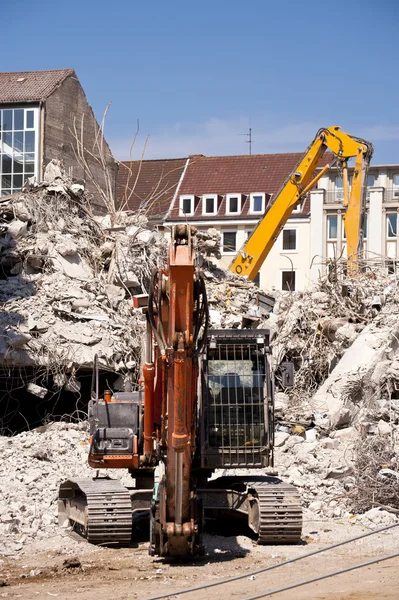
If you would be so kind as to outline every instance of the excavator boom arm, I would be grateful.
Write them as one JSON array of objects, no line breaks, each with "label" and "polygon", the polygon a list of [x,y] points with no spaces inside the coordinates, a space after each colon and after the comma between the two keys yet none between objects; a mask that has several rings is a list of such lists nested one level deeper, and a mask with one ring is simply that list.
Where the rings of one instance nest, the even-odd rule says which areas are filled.
[{"label": "excavator boom arm", "polygon": [[[294,209],[304,196],[329,167],[328,165],[313,179],[313,174],[319,162],[326,150],[330,149],[340,162],[344,162],[353,157],[360,157],[368,165],[372,152],[371,144],[350,136],[344,132],[341,132],[339,127],[334,126],[319,131],[316,137],[307,150],[303,158],[295,170],[288,179],[263,218],[231,264],[230,270],[253,281],[274,244],[278,236]],[[349,203],[350,207],[351,222],[350,236],[352,244],[354,227],[352,223],[356,223],[356,211],[353,207],[359,205],[360,200],[354,189]],[[363,182],[366,169],[363,168],[361,182]]]}]

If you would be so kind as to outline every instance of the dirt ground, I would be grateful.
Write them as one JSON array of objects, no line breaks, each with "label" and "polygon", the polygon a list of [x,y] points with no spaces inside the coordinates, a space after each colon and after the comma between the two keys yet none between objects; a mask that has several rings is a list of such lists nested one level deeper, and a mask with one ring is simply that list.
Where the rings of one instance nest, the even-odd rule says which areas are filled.
[{"label": "dirt ground", "polygon": [[[0,598],[28,600],[50,598],[61,600],[141,600],[163,594],[165,598],[174,599],[173,592],[243,574],[245,578],[232,583],[181,595],[182,600],[208,600],[215,597],[239,600],[342,568],[396,552],[399,546],[399,527],[262,574],[251,576],[252,571],[299,556],[321,547],[358,535],[366,530],[359,525],[352,525],[343,521],[309,521],[305,523],[303,544],[293,546],[257,546],[251,538],[244,535],[236,537],[206,534],[205,543],[207,550],[205,557],[185,564],[150,558],[147,552],[148,542],[139,542],[129,548],[117,549],[95,547],[67,532],[23,549],[18,555],[5,557],[0,560]],[[396,600],[399,596],[399,557],[378,564],[282,593],[266,596],[283,600],[357,600]]]}]

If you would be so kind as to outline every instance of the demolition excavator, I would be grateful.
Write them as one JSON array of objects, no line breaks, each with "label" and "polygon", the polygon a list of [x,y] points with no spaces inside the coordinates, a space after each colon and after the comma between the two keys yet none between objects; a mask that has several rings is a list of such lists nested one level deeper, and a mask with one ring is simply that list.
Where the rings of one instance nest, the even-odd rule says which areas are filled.
[{"label": "demolition excavator", "polygon": [[[93,374],[92,391],[88,409],[90,432],[89,465],[99,473],[103,469],[127,469],[132,477],[132,485],[123,486],[118,480],[97,476],[90,479],[72,479],[61,483],[58,502],[60,523],[71,525],[93,543],[124,545],[131,543],[134,518],[144,510],[150,510],[150,554],[167,557],[190,557],[204,552],[202,540],[205,519],[240,519],[246,522],[261,544],[297,543],[301,538],[302,514],[299,494],[296,488],[275,476],[265,475],[265,469],[274,465],[274,377],[270,362],[270,332],[266,329],[210,330],[205,282],[193,248],[191,229],[187,224],[173,227],[166,267],[154,271],[148,296],[135,296],[134,303],[146,316],[146,340],[140,391],[100,392],[97,361]],[[356,157],[355,172],[345,220],[349,256],[357,256],[359,249],[359,230],[365,202],[359,200],[372,150],[372,145],[332,128],[321,130],[231,267],[235,273],[253,279],[293,209],[326,171],[326,167],[313,179],[313,173],[327,147],[334,152],[345,177],[348,158]],[[286,387],[292,384],[292,364],[280,365],[280,378]],[[223,476],[216,477],[218,470],[223,470]]]},{"label": "demolition excavator", "polygon": [[[124,487],[118,481],[102,477],[66,481],[60,485],[59,502],[60,523],[69,523],[95,544],[130,544],[135,513],[150,509],[150,551],[151,555],[188,557],[203,553],[202,536],[205,517],[216,519],[221,517],[245,519],[260,543],[294,543],[300,541],[302,518],[300,499],[296,488],[275,477],[264,475],[265,468],[273,465],[274,415],[273,391],[268,330],[208,330],[208,307],[205,283],[194,252],[190,226],[174,226],[166,268],[154,272],[145,308],[147,329],[142,391],[106,393],[99,397],[98,375],[94,376],[92,396],[89,403],[90,442],[89,463],[94,469],[127,468],[135,481],[135,487]],[[212,478],[217,469],[223,469],[225,476]],[[135,299],[137,308],[144,301],[141,296]],[[237,470],[243,470],[246,475],[237,475]]]},{"label": "demolition excavator", "polygon": [[[342,174],[344,198],[343,205],[346,211],[343,217],[346,237],[348,268],[348,273],[357,273],[363,250],[363,227],[366,208],[367,178],[369,166],[373,153],[373,147],[371,143],[343,132],[338,125],[318,130],[315,138],[308,148],[303,158],[269,206],[265,215],[231,263],[230,270],[236,274],[254,280],[280,233],[296,206],[301,203],[317,182],[333,165],[328,163],[314,176],[318,164],[327,150],[332,151],[338,172]],[[349,159],[355,159],[354,170],[350,187],[348,176],[348,163]]]}]

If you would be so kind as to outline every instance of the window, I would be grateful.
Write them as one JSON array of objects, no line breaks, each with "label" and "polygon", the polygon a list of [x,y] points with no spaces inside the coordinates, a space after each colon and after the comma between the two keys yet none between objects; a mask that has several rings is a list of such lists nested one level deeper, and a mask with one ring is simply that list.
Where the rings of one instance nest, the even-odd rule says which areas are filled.
[{"label": "window", "polygon": [[363,240],[365,240],[367,239],[368,225],[368,218],[367,213],[365,216],[364,214],[363,227]]},{"label": "window", "polygon": [[330,240],[337,240],[338,226],[338,216],[336,215],[331,215],[327,217],[327,239]]},{"label": "window", "polygon": [[293,210],[292,212],[295,213],[300,213],[302,212],[303,202],[300,202]]},{"label": "window", "polygon": [[194,196],[181,196],[180,199],[180,215],[193,215],[194,213]]},{"label": "window", "polygon": [[296,233],[297,233],[295,229],[284,229],[283,232],[283,250],[296,250]]},{"label": "window", "polygon": [[285,291],[295,291],[295,283],[296,275],[295,271],[282,271],[282,290]]},{"label": "window", "polygon": [[237,232],[235,231],[223,231],[222,236],[222,250],[224,254],[229,253],[235,253],[236,251],[236,244]]},{"label": "window", "polygon": [[265,194],[263,193],[252,193],[250,196],[250,213],[256,214],[257,213],[263,213],[265,209]]},{"label": "window", "polygon": [[0,148],[0,195],[5,196],[21,190],[24,182],[29,177],[38,176],[38,108],[11,108],[0,110],[0,129],[1,133]]},{"label": "window", "polygon": [[398,195],[399,197],[399,174],[394,174],[393,177],[393,195],[397,197]]},{"label": "window", "polygon": [[208,214],[213,215],[217,213],[217,195],[206,195],[208,196],[203,196],[202,201],[202,207],[203,205],[202,213],[204,214]]},{"label": "window", "polygon": [[397,234],[397,213],[389,213],[386,215],[387,231],[387,238],[396,238]]},{"label": "window", "polygon": [[241,194],[228,194],[226,197],[226,214],[237,214],[241,212]]},{"label": "window", "polygon": [[367,178],[367,187],[371,187],[375,186],[375,175],[373,174],[369,174]]}]

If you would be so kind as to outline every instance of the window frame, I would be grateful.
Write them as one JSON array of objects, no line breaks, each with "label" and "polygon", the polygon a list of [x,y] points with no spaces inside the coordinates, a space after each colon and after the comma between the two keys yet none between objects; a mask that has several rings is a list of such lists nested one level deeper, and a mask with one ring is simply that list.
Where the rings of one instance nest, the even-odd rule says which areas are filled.
[{"label": "window frame", "polygon": [[[220,233],[221,233],[222,239],[221,250],[221,254],[226,256],[229,255],[235,255],[237,252],[237,233],[238,233],[237,229],[231,229],[233,228],[229,229],[222,229]],[[224,248],[224,234],[227,233],[235,233],[235,249],[230,251],[225,251]]]},{"label": "window frame", "polygon": [[[265,201],[266,194],[263,192],[254,192],[250,194],[250,206],[249,213],[251,214],[260,215],[264,213],[265,211],[265,207],[266,199]],[[259,196],[262,198],[262,209],[259,211],[254,211],[254,198]]]},{"label": "window frame", "polygon": [[[241,214],[242,210],[242,194],[234,193],[230,193],[226,195],[226,215],[237,215]],[[237,211],[231,211],[230,208],[230,202],[232,198],[237,198]]]},{"label": "window frame", "polygon": [[395,184],[395,177],[397,177],[399,181],[399,173],[393,173],[392,176],[392,185],[393,197],[399,197],[399,183]]},{"label": "window frame", "polygon": [[[1,148],[0,161],[0,197],[4,197],[11,194],[20,192],[25,182],[30,178],[40,179],[40,167],[41,163],[40,148],[40,108],[36,105],[25,107],[27,106],[17,104],[9,107],[0,107],[0,118],[3,117],[3,111],[11,111],[11,128],[6,130],[2,130],[2,140],[3,144]],[[23,111],[22,128],[15,128],[15,111]],[[26,147],[25,137],[27,132],[33,132],[34,136],[34,142],[29,150]],[[3,159],[8,157],[11,161],[11,169],[10,173],[3,173]],[[15,145],[15,138],[18,133],[22,133],[22,149],[18,149]],[[33,127],[27,127],[27,118],[28,112],[33,112]],[[10,187],[3,186],[3,176],[10,175]],[[5,134],[11,135],[11,144],[5,143]],[[17,185],[14,186],[15,178],[21,179],[21,186]],[[8,145],[10,149],[8,153],[3,151],[4,145]],[[15,172],[15,163],[19,163],[21,169]],[[32,171],[27,171],[27,165],[31,165],[33,163]],[[30,161],[26,161],[25,158],[30,158]]]},{"label": "window frame", "polygon": [[[299,228],[290,226],[290,227],[283,228],[282,232],[281,233],[281,248],[282,252],[287,253],[297,253],[298,251],[298,229]],[[285,249],[284,246],[284,234],[285,230],[286,232],[290,231],[294,231],[295,233],[295,248],[293,249]]]},{"label": "window frame", "polygon": [[[216,194],[206,194],[202,195],[202,215],[205,216],[210,215],[208,216],[216,215],[218,211],[218,195]],[[213,199],[213,205],[214,209],[213,212],[207,212],[206,209],[206,203],[207,199]]]},{"label": "window frame", "polygon": [[[184,195],[180,195],[179,204],[179,216],[193,216],[195,212],[195,195],[186,194]],[[183,210],[184,200],[186,200],[189,199],[191,203],[191,211],[189,212],[184,212]]]}]

